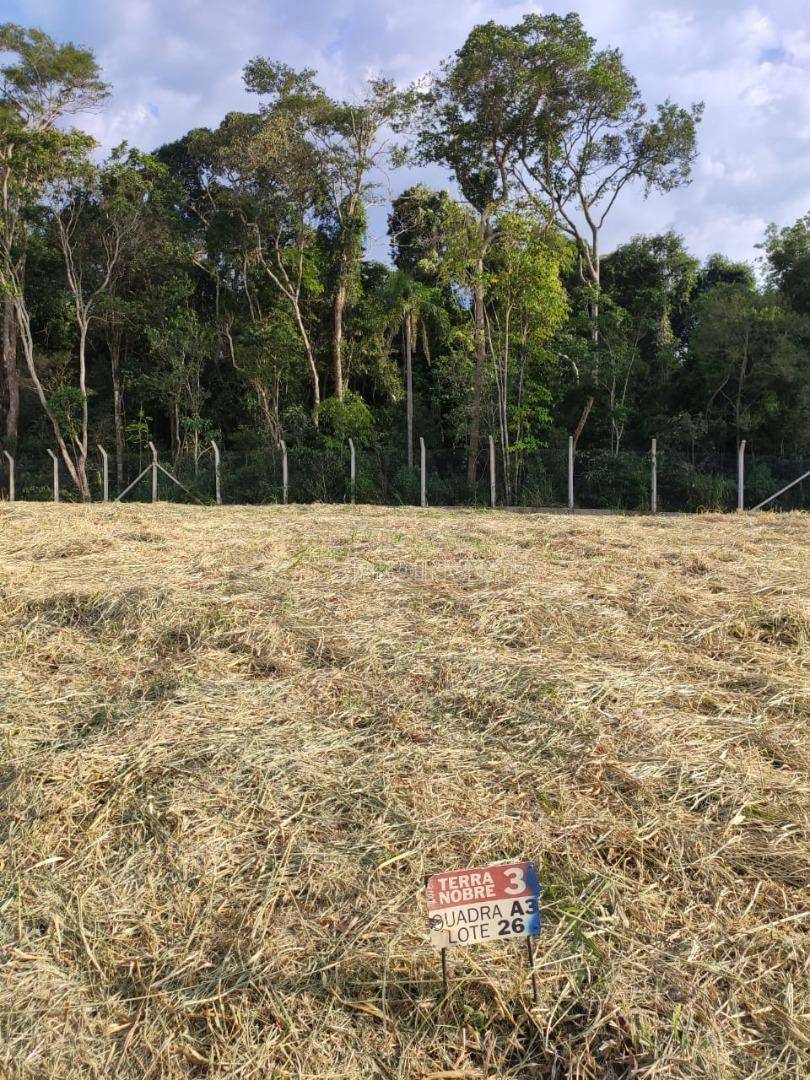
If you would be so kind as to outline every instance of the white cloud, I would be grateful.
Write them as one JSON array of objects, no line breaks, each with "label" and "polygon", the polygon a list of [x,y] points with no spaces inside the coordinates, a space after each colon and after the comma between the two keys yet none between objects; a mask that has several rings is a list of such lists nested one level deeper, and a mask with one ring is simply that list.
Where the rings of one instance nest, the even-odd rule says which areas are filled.
[{"label": "white cloud", "polygon": [[[69,5],[52,0],[4,0],[4,17],[86,44],[95,50],[115,91],[106,109],[87,121],[94,135],[108,147],[124,139],[148,149],[179,136],[193,126],[216,124],[228,110],[255,106],[241,86],[242,65],[255,54],[272,55],[293,65],[315,67],[333,94],[355,94],[368,72],[385,72],[404,82],[431,68],[460,45],[473,25],[488,19],[516,21],[529,10],[577,11],[600,45],[619,46],[650,104],[668,97],[685,104],[702,98],[707,106],[700,134],[701,155],[690,187],[644,201],[639,191],[628,192],[612,213],[605,239],[609,247],[638,232],[677,228],[701,257],[719,248],[736,257],[752,258],[766,222],[787,223],[810,208],[810,37],[805,0],[773,0],[747,4],[734,0],[589,0],[535,3],[530,0],[415,0],[394,4],[387,0],[188,0],[85,0]],[[372,212],[373,254],[384,256],[385,209]],[[394,192],[416,179],[411,171],[390,178]],[[443,181],[435,168],[426,178],[436,185]]]}]

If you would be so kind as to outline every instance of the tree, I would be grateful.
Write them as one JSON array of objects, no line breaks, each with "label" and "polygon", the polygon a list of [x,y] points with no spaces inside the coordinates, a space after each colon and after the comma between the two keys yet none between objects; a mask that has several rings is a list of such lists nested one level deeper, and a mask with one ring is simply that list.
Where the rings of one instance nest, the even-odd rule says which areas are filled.
[{"label": "tree", "polygon": [[[78,336],[78,393],[82,420],[71,438],[73,475],[83,499],[90,498],[86,471],[89,443],[89,398],[87,382],[87,346],[91,323],[104,299],[111,293],[123,266],[135,256],[143,236],[141,227],[147,211],[158,163],[123,145],[115,150],[106,164],[98,168],[87,162],[74,174],[51,185],[49,200],[55,231],[64,262],[67,283],[72,299]],[[112,364],[117,461],[121,463],[123,451],[123,422],[120,377],[113,337]]]},{"label": "tree", "polygon": [[233,316],[222,321],[222,328],[233,367],[243,376],[254,395],[257,409],[267,435],[275,447],[284,439],[281,412],[282,379],[288,382],[300,358],[301,342],[290,311],[280,304],[273,304],[266,312],[255,307],[248,317]]},{"label": "tree", "polygon": [[689,391],[698,401],[719,442],[724,440],[727,432],[732,430],[737,447],[744,436],[750,442],[755,438],[778,452],[791,442],[796,450],[806,443],[810,389],[807,373],[806,352],[810,328],[805,317],[798,316],[776,302],[778,298],[738,284],[720,284],[703,294],[697,303],[686,374]]},{"label": "tree", "polygon": [[536,92],[529,96],[518,147],[517,174],[526,193],[544,208],[551,207],[560,228],[574,240],[578,250],[582,280],[589,287],[593,342],[598,344],[598,312],[601,271],[600,233],[621,192],[632,182],[641,182],[645,196],[654,190],[666,192],[688,182],[696,152],[696,130],[702,114],[702,103],[684,109],[668,101],[658,105],[654,116],[650,118],[634,77],[628,72],[618,49],[596,50],[594,40],[586,34],[578,15],[571,15],[526,16],[517,31],[524,46],[523,56]]},{"label": "tree", "polygon": [[398,118],[406,99],[389,79],[369,79],[365,97],[357,103],[333,100],[314,81],[314,71],[295,72],[286,65],[257,57],[245,67],[245,81],[248,89],[270,100],[263,108],[264,117],[286,117],[312,152],[312,164],[323,184],[321,216],[333,242],[335,262],[332,307],[332,338],[333,390],[339,400],[344,394],[343,325],[347,302],[357,284],[366,228],[365,206],[374,188],[368,174],[387,159],[390,152],[387,142],[381,138],[382,130]]},{"label": "tree", "polygon": [[99,198],[97,219],[88,223],[99,241],[98,230],[116,229],[120,239],[117,260],[107,288],[98,297],[93,316],[109,356],[117,480],[120,489],[124,483],[126,358],[133,339],[154,321],[154,308],[148,299],[156,281],[163,281],[178,261],[188,261],[188,250],[178,237],[179,225],[172,211],[172,183],[166,167],[156,157],[122,146],[116,149],[99,176]]},{"label": "tree", "polygon": [[[308,177],[298,176],[301,185],[284,187],[294,180],[292,173],[275,175],[276,191],[270,192],[264,170],[256,164],[262,148],[252,143],[262,133],[260,116],[231,113],[215,132],[198,128],[158,151],[157,156],[165,162],[181,195],[179,209],[192,262],[201,269],[214,289],[214,315],[224,354],[253,397],[250,408],[261,417],[265,432],[275,446],[283,439],[280,406],[282,381],[294,376],[302,361],[310,366],[316,407],[321,397],[306,301],[307,295],[319,295],[320,287],[315,254],[316,231],[310,219],[315,196]],[[285,204],[285,195],[300,197],[295,215],[292,196]],[[277,139],[271,148],[276,155],[283,143]],[[284,229],[284,214],[294,227]],[[297,265],[292,253],[293,246],[299,254]]]},{"label": "tree", "polygon": [[446,247],[445,236],[449,209],[453,201],[448,192],[433,190],[419,183],[405,190],[393,200],[388,220],[388,232],[394,265],[414,278],[427,284],[435,285],[438,279],[440,263]]},{"label": "tree", "polygon": [[719,253],[715,253],[709,256],[697,274],[693,299],[697,299],[704,293],[720,284],[741,286],[746,289],[753,291],[756,287],[756,276],[751,266],[744,262],[734,261]]},{"label": "tree", "polygon": [[[203,412],[203,405],[208,395],[203,382],[203,370],[213,351],[214,335],[211,327],[205,324],[191,307],[177,303],[168,308],[163,318],[148,330],[148,338],[153,353],[159,362],[155,383],[159,396],[169,403],[173,462],[176,464],[186,446],[190,447],[196,475],[201,455],[201,448],[210,433]],[[184,284],[181,278],[177,283],[179,300]]]},{"label": "tree", "polygon": [[19,375],[17,367],[17,340],[21,345],[28,370],[40,401],[53,427],[59,448],[73,479],[81,486],[54,415],[49,411],[45,392],[36,369],[30,321],[25,294],[25,262],[28,239],[37,222],[30,212],[49,185],[71,174],[93,143],[89,137],[62,125],[66,117],[96,107],[109,93],[91,52],[69,43],[59,45],[41,31],[7,23],[0,25],[0,52],[11,54],[11,61],[0,68],[0,131],[0,291],[4,294],[3,329],[3,358],[8,404],[5,436],[12,445],[17,439],[19,418]]},{"label": "tree", "polygon": [[566,247],[556,232],[549,233],[546,223],[524,209],[506,209],[499,212],[494,221],[494,238],[489,261],[488,298],[485,313],[488,348],[493,362],[506,503],[511,503],[520,485],[526,456],[541,446],[543,433],[551,424],[549,380],[548,375],[553,363],[548,347],[567,316],[568,304],[561,278],[561,270],[567,256]]},{"label": "tree", "polygon": [[446,191],[433,191],[420,183],[405,190],[393,201],[388,220],[388,230],[392,255],[397,272],[391,282],[390,297],[394,318],[391,326],[402,330],[403,357],[405,373],[407,462],[409,468],[413,468],[413,353],[420,345],[427,365],[431,364],[430,324],[447,328],[446,308],[440,285],[447,256],[447,228],[454,202]]},{"label": "tree", "polygon": [[768,227],[763,245],[770,284],[781,292],[792,309],[802,314],[810,315],[810,212],[793,224],[780,230],[773,224]]},{"label": "tree", "polygon": [[416,158],[423,162],[436,162],[449,167],[467,204],[473,209],[477,219],[476,236],[470,237],[473,272],[471,283],[473,306],[475,365],[469,415],[467,482],[470,490],[475,486],[480,439],[481,413],[486,354],[485,293],[485,263],[492,241],[492,217],[509,198],[511,171],[522,129],[526,71],[513,29],[490,23],[475,27],[464,44],[433,76],[429,90],[423,96]]},{"label": "tree", "polygon": [[428,324],[430,318],[440,317],[441,297],[438,290],[418,280],[403,269],[398,269],[390,278],[386,300],[390,314],[389,329],[389,340],[396,332],[401,332],[405,389],[406,415],[406,456],[408,468],[412,469],[414,465],[414,418],[413,359],[421,338],[425,356],[428,362],[430,358]]},{"label": "tree", "polygon": [[628,396],[634,371],[639,365],[642,338],[650,328],[648,312],[643,311],[635,315],[613,302],[609,296],[603,296],[599,314],[599,325],[601,349],[604,356],[599,368],[597,385],[605,391],[607,399],[607,412],[610,428],[610,454],[618,456],[630,412]]},{"label": "tree", "polygon": [[685,248],[683,238],[672,231],[661,234],[649,236],[635,236],[628,242],[619,246],[603,260],[603,290],[618,304],[627,310],[645,317],[650,357],[658,350],[669,347],[674,341],[683,342],[688,328],[689,305],[698,280],[699,262]]},{"label": "tree", "polygon": [[[310,303],[320,298],[324,287],[317,259],[317,218],[323,205],[324,193],[316,155],[293,116],[269,106],[258,116],[230,114],[218,130],[212,156],[222,181],[216,188],[221,208],[242,226],[237,244],[242,254],[242,284],[249,294],[252,268],[259,267],[290,307],[297,327],[311,377],[314,416],[322,399],[314,337],[315,320]],[[210,144],[210,132],[198,132],[194,142],[204,139]]]},{"label": "tree", "polygon": [[671,385],[684,360],[690,326],[691,304],[699,269],[699,262],[685,250],[682,238],[671,231],[657,236],[636,236],[604,258],[599,325],[601,363],[595,374],[597,388],[607,396],[611,451],[618,454],[625,428],[632,419],[644,420],[637,434],[645,439],[656,434],[658,419],[654,407],[664,416],[668,407]]}]

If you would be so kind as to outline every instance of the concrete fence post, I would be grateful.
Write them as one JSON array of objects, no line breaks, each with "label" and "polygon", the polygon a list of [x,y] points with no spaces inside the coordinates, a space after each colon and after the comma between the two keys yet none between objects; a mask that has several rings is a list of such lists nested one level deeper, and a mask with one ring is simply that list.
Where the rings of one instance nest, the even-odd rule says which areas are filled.
[{"label": "concrete fence post", "polygon": [[158,491],[158,455],[157,450],[153,442],[149,440],[148,446],[152,454],[152,463],[151,467],[152,479],[151,500],[154,505],[157,501]]},{"label": "concrete fence post", "polygon": [[738,512],[744,510],[744,456],[746,440],[742,439],[738,448],[737,489],[737,508]]},{"label": "concrete fence post", "polygon": [[59,479],[59,460],[57,456],[52,450],[48,449],[47,452],[51,458],[53,463],[53,500],[56,504],[60,502]]},{"label": "concrete fence post", "polygon": [[426,451],[424,438],[420,436],[420,504],[423,508],[427,506],[426,483]]},{"label": "concrete fence post", "polygon": [[350,493],[351,503],[355,505],[356,497],[356,460],[355,447],[352,439],[350,437],[348,440],[350,451]]},{"label": "concrete fence post", "polygon": [[215,440],[211,440],[211,444],[214,456],[215,482],[215,501],[218,506],[222,506],[221,485],[220,452],[217,444]]},{"label": "concrete fence post", "polygon": [[489,441],[489,460],[490,482],[490,492],[491,508],[496,508],[497,502],[496,479],[496,460],[494,439],[490,434]]},{"label": "concrete fence post", "polygon": [[282,452],[282,486],[283,502],[286,506],[288,502],[288,462],[286,442],[283,439],[280,443],[280,447]]},{"label": "concrete fence post", "polygon": [[8,451],[4,450],[3,453],[8,462],[8,480],[9,502],[14,503],[16,496],[15,463],[15,459]]},{"label": "concrete fence post", "polygon": [[102,459],[103,496],[103,502],[109,502],[109,472],[108,455],[105,449],[99,444],[96,445]]},{"label": "concrete fence post", "polygon": [[651,514],[657,515],[657,440],[653,438],[651,444]]},{"label": "concrete fence post", "polygon": [[574,512],[574,441],[573,436],[569,436],[568,447],[568,506],[569,512]]}]

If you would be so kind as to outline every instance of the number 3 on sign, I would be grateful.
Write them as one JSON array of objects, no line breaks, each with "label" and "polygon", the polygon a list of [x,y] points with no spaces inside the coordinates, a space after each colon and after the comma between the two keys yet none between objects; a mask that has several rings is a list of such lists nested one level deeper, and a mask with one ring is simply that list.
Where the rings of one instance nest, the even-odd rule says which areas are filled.
[{"label": "number 3 on sign", "polygon": [[516,895],[526,891],[526,885],[523,868],[510,868],[504,871],[506,877],[510,880],[511,884],[503,889],[505,893],[511,895]]}]

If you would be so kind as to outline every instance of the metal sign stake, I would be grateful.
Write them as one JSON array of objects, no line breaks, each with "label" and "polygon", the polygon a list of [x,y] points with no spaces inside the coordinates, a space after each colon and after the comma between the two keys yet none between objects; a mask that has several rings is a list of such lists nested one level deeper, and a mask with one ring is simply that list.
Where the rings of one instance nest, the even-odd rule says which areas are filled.
[{"label": "metal sign stake", "polygon": [[448,963],[447,965],[447,949],[443,948],[441,951],[442,979],[443,983],[443,994],[446,999],[449,992]]},{"label": "metal sign stake", "polygon": [[533,1001],[535,1005],[538,1003],[538,992],[536,976],[534,965],[534,956],[532,939],[531,935],[526,937],[528,960],[531,976],[531,980]]}]

